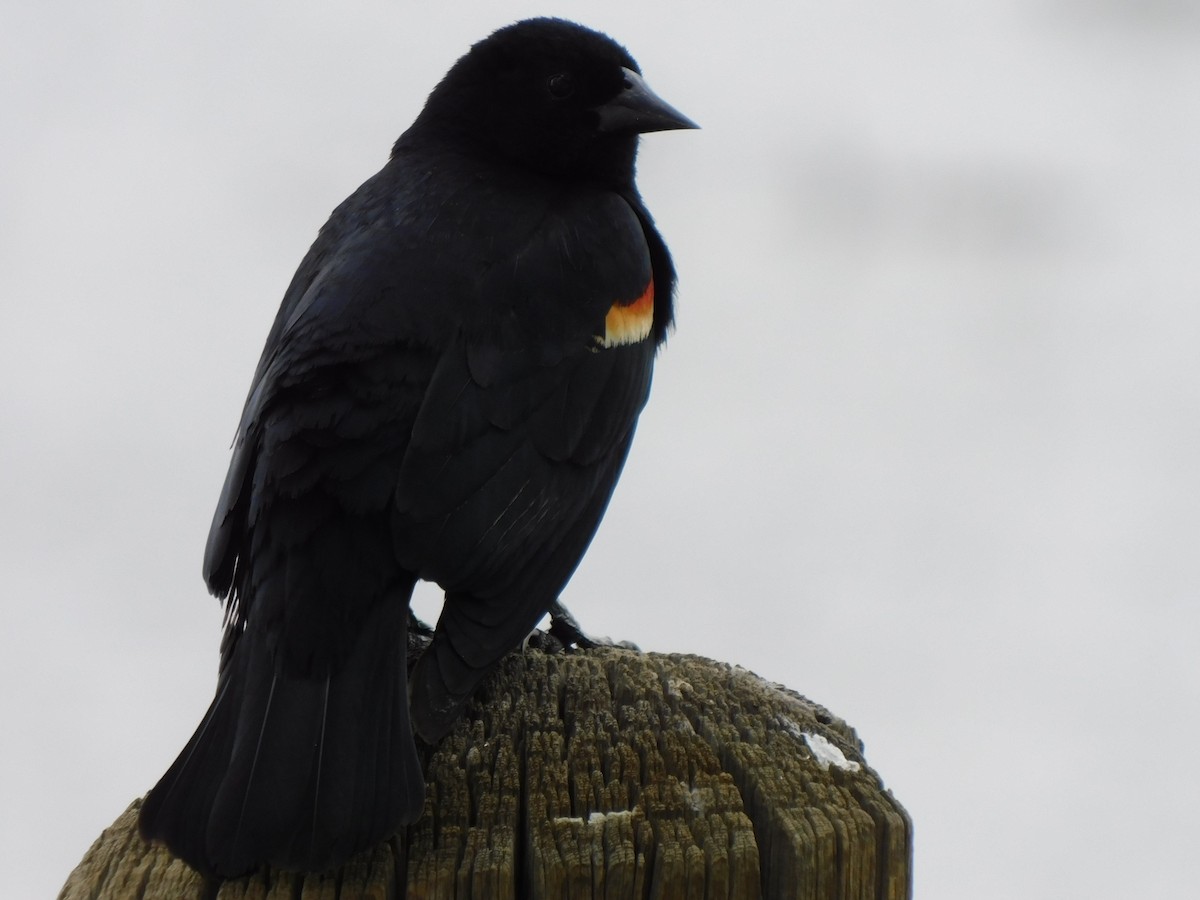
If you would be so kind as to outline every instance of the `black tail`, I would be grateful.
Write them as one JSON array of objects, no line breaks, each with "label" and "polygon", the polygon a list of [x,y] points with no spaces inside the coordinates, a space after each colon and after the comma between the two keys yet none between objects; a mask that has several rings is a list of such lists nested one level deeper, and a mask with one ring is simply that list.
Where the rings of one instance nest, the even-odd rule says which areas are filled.
[{"label": "black tail", "polygon": [[139,815],[142,837],[160,842],[205,875],[232,879],[266,864],[288,870],[321,871],[336,866],[418,818],[423,808],[424,784],[413,741],[407,707],[405,634],[407,607],[402,603],[379,603],[361,631],[356,645],[341,668],[319,677],[300,677],[280,671],[260,634],[251,628],[241,635],[221,675],[215,697],[203,721],[176,761],[147,797]]}]

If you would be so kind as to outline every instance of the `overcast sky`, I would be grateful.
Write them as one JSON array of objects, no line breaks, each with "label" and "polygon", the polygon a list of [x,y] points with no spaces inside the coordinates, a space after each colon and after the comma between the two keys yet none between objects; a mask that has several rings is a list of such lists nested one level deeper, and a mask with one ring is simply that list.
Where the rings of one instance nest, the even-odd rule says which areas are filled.
[{"label": "overcast sky", "polygon": [[1192,760],[1200,735],[1200,10],[1184,0],[999,0],[891,3],[634,2],[405,4],[377,1],[151,3],[5,2],[0,11],[0,557],[5,624],[0,655],[0,896],[52,897],[98,833],[157,780],[190,735],[212,696],[222,614],[199,578],[201,552],[248,382],[284,287],[330,209],[379,167],[435,82],[472,41],[517,18],[551,11],[606,31],[630,47],[653,88],[704,127],[644,140],[639,182],[679,267],[678,329],[660,359],[653,396],[608,518],[564,597],[586,627],[658,651],[688,651],[743,665],[825,704],[857,728],[872,764],[916,821],[916,893],[922,900],[1187,896],[1200,881],[1200,783]]}]

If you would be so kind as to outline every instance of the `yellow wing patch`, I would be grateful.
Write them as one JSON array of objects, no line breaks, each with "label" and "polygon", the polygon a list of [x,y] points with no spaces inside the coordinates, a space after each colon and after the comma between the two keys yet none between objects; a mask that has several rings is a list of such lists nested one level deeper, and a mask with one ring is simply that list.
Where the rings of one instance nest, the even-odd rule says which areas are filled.
[{"label": "yellow wing patch", "polygon": [[654,283],[652,277],[645,290],[639,297],[628,303],[615,302],[606,315],[604,337],[597,336],[597,343],[604,348],[636,343],[646,339],[651,334],[654,317]]}]

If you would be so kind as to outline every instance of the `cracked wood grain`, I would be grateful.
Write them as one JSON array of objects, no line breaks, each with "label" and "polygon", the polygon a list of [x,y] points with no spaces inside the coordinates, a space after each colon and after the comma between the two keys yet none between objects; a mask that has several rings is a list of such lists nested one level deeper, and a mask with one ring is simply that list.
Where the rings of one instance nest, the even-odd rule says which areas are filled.
[{"label": "cracked wood grain", "polygon": [[911,821],[866,763],[855,731],[827,710],[742,668],[692,656],[647,654],[614,648],[551,655],[534,651],[511,654],[488,680],[458,726],[435,748],[422,749],[428,792],[425,815],[390,841],[358,856],[339,871],[316,875],[266,871],[221,885],[209,884],[162,848],[148,846],[136,835],[137,800],[98,838],[60,892],[60,900],[359,900],[363,898],[551,898],[741,900],[745,898],[864,898],[900,900],[911,896]]}]

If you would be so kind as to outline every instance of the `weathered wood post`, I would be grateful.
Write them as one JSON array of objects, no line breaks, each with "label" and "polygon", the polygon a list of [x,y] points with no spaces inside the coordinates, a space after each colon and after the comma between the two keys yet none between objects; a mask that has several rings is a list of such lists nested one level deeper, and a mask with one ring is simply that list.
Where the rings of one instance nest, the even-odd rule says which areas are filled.
[{"label": "weathered wood post", "polygon": [[428,794],[425,816],[389,842],[361,855],[339,871],[317,876],[267,872],[218,886],[209,884],[161,848],[149,848],[136,834],[137,801],[100,836],[67,881],[59,900],[173,900],[417,898],[815,898],[905,898],[911,895],[912,825],[903,809],[866,765],[854,730],[822,707],[740,668],[697,657],[606,648],[566,654],[510,653],[454,732],[424,757]]}]

